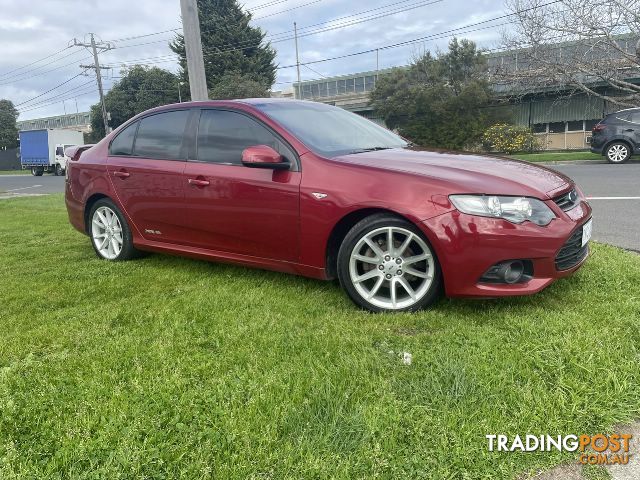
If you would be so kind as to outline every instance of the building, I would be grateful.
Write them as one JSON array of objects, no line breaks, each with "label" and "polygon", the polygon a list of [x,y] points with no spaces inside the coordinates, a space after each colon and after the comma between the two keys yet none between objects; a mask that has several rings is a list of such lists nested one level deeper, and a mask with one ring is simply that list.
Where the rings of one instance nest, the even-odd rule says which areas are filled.
[{"label": "building", "polygon": [[[494,90],[502,100],[502,104],[493,108],[500,109],[516,124],[530,127],[540,139],[543,148],[551,150],[574,149],[588,149],[591,130],[604,116],[622,108],[596,96],[570,92],[557,85],[547,85],[514,95],[514,85],[509,83],[509,72],[524,71],[528,68],[525,51],[504,51],[487,54],[488,69]],[[395,69],[378,70],[293,83],[295,98],[321,102],[342,107],[384,125],[383,119],[376,115],[370,101],[370,93],[375,87],[378,78]],[[633,51],[638,43],[636,37],[621,37],[622,47],[625,51]],[[564,48],[576,48],[576,44],[559,44],[556,48],[561,56]],[[628,80],[640,85],[640,75],[632,76]],[[593,85],[594,90],[606,90],[605,86]]]},{"label": "building", "polygon": [[22,120],[17,122],[18,130],[60,129],[67,129],[78,130],[87,133],[91,132],[91,118],[89,112],[81,112],[79,113],[75,113],[50,117],[40,118],[28,120]]},{"label": "building", "polygon": [[295,98],[320,102],[341,107],[377,122],[383,124],[382,118],[376,115],[370,101],[370,92],[375,88],[378,77],[387,74],[394,69],[384,69],[384,70],[364,72],[352,74],[293,83]]}]

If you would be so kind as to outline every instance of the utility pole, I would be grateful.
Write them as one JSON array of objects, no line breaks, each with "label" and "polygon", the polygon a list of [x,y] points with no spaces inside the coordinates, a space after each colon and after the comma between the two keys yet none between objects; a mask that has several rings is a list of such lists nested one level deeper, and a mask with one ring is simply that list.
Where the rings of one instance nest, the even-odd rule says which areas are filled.
[{"label": "utility pole", "polygon": [[204,64],[202,45],[198,12],[196,0],[180,0],[187,65],[191,97],[192,101],[201,101],[208,100],[208,94]]},{"label": "utility pole", "polygon": [[302,89],[300,84],[301,80],[300,71],[300,64],[299,57],[298,44],[297,25],[295,21],[294,24],[294,31],[295,45],[296,57],[297,75],[298,89]]},{"label": "utility pole", "polygon": [[98,53],[102,53],[112,49],[113,47],[111,44],[102,42],[96,43],[94,34],[90,32],[90,38],[91,40],[89,44],[78,42],[76,38],[74,38],[74,46],[79,46],[87,48],[91,48],[94,60],[94,65],[81,65],[81,68],[91,69],[95,70],[101,106],[103,120],[105,131],[105,135],[110,133],[109,121],[105,103],[101,72],[102,69],[109,69],[109,67],[101,67],[99,63]]}]

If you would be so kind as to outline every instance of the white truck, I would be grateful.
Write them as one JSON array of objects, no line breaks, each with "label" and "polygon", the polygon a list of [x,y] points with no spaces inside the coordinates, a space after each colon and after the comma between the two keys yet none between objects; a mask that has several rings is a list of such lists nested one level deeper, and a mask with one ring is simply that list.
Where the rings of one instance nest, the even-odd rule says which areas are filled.
[{"label": "white truck", "polygon": [[19,132],[21,165],[25,169],[30,168],[33,176],[41,176],[45,172],[63,176],[69,159],[65,154],[65,150],[71,146],[84,145],[84,137],[82,132],[78,131],[62,129],[45,129],[43,130],[25,130]]}]

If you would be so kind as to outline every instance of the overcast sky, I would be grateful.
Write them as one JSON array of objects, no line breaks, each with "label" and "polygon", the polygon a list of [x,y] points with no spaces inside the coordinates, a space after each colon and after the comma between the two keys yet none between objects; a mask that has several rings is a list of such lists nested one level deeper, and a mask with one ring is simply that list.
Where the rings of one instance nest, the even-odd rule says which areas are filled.
[{"label": "overcast sky", "polygon": [[[90,105],[98,101],[94,75],[73,77],[83,72],[79,65],[92,62],[89,51],[80,47],[65,48],[76,39],[88,41],[87,32],[95,32],[103,41],[112,41],[117,48],[100,55],[101,63],[116,68],[105,72],[107,89],[117,81],[122,62],[141,61],[174,71],[178,68],[167,43],[174,35],[170,32],[134,39],[130,37],[180,28],[180,0],[30,0],[23,2],[12,0],[0,0],[0,98],[11,99],[21,112],[20,119],[29,119],[77,111],[87,111]],[[269,34],[278,53],[276,61],[281,67],[296,63],[294,42],[289,37],[295,20],[299,30],[300,62],[308,62],[386,46],[447,31],[497,17],[505,13],[502,2],[486,0],[372,0],[357,2],[338,0],[246,0],[246,8],[254,13],[254,23]],[[376,69],[376,53],[370,53],[301,67],[302,80]],[[426,41],[378,51],[380,68],[406,64],[416,52],[425,49],[445,48],[448,38],[435,38]],[[458,31],[458,36],[472,39],[482,47],[493,48],[498,46],[504,19],[467,28],[475,32]],[[296,77],[296,68],[280,68],[274,90],[288,89]],[[304,34],[334,26],[331,30],[306,36]],[[68,80],[65,84],[47,93],[51,89]],[[398,13],[375,18],[394,11]],[[359,20],[367,20],[360,23],[347,25]]]}]

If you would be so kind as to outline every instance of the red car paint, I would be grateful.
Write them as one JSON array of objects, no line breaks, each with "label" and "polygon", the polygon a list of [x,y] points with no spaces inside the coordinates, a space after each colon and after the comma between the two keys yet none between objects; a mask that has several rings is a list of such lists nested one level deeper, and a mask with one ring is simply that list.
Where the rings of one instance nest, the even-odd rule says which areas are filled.
[{"label": "red car paint", "polygon": [[[134,244],[138,249],[239,264],[325,279],[335,276],[334,232],[375,210],[392,212],[411,221],[425,234],[437,254],[443,272],[446,295],[454,297],[500,296],[532,294],[578,269],[584,261],[566,271],[556,271],[555,257],[568,238],[591,217],[591,209],[580,191],[579,205],[566,213],[552,199],[577,187],[570,179],[552,170],[522,162],[486,156],[410,149],[375,151],[326,159],[314,153],[288,131],[252,105],[252,101],[214,101],[164,106],[152,111],[157,112],[173,108],[224,108],[247,113],[279,133],[300,156],[301,171],[260,169],[231,165],[108,156],[109,141],[121,130],[116,130],[69,165],[66,189],[66,202],[71,223],[81,232],[87,233],[87,204],[97,196],[107,196],[125,213],[133,233]],[[462,214],[450,203],[448,195],[463,193],[529,196],[543,200],[557,216],[545,227],[528,222],[514,224],[506,220]],[[534,264],[534,277],[526,283],[510,284],[479,283],[479,279],[488,268],[502,260],[529,258]],[[314,193],[327,194],[320,199]]]}]

